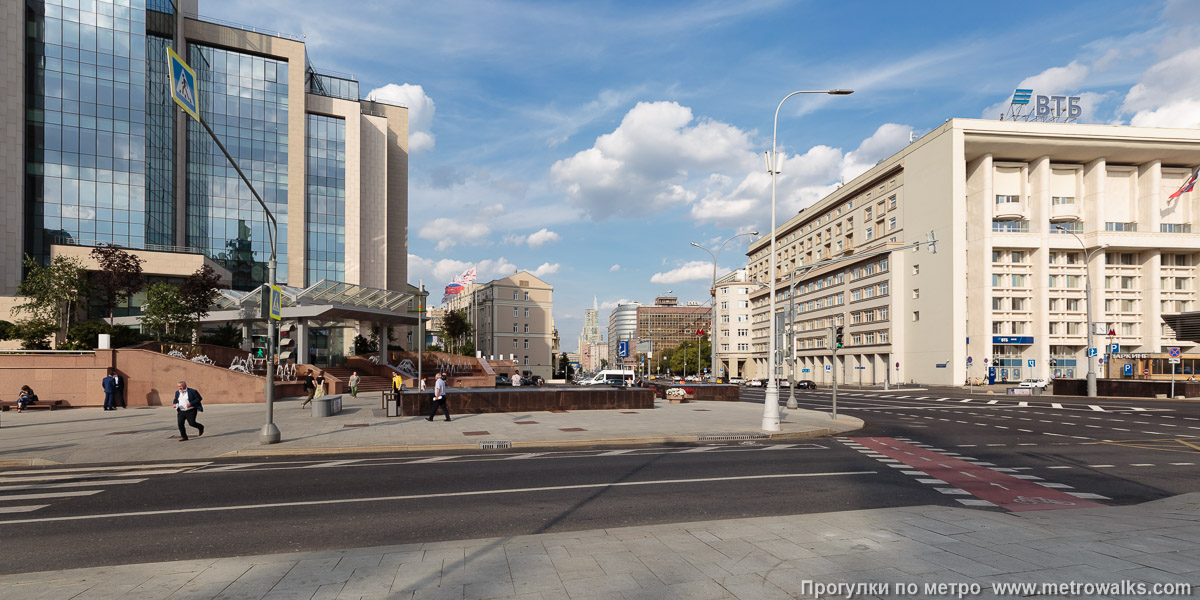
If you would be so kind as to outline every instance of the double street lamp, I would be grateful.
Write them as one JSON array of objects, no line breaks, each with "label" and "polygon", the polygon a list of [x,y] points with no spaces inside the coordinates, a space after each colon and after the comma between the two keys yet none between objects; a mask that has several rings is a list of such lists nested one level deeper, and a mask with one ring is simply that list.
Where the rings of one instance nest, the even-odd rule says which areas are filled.
[{"label": "double street lamp", "polygon": [[1092,290],[1090,272],[1090,264],[1092,255],[1108,247],[1106,243],[1089,251],[1082,239],[1075,232],[1057,224],[1054,228],[1059,231],[1071,234],[1080,244],[1085,254],[1085,295],[1087,327],[1087,350],[1088,368],[1086,379],[1087,397],[1097,397],[1097,378],[1094,368],[1094,358],[1092,350],[1094,346],[1093,336],[1092,299]]},{"label": "double street lamp", "polygon": [[852,94],[854,90],[844,89],[833,89],[829,90],[796,91],[789,94],[781,100],[775,111],[771,152],[767,156],[768,170],[771,175],[771,213],[769,275],[769,329],[768,382],[765,395],[762,429],[766,431],[780,431],[780,421],[779,392],[776,377],[776,292],[775,288],[778,280],[776,258],[776,198],[777,176],[781,171],[778,156],[777,145],[778,116],[783,103],[793,96],[800,94],[813,94],[846,95]]},{"label": "double street lamp", "polygon": [[715,296],[715,292],[717,265],[719,254],[727,243],[739,237],[748,235],[755,236],[759,235],[757,231],[752,231],[734,235],[727,239],[720,245],[715,253],[704,247],[692,241],[691,245],[705,251],[711,255],[713,259],[712,284],[710,289],[711,303],[710,336],[710,378],[714,378],[718,376],[716,356],[716,348],[717,344],[716,335],[716,314],[717,304]]}]

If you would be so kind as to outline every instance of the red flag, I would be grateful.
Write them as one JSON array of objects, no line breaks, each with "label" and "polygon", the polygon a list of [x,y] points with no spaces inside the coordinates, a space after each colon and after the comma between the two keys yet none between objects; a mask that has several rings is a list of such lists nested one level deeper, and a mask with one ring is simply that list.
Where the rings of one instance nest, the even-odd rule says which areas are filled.
[{"label": "red flag", "polygon": [[1200,168],[1197,168],[1178,190],[1169,196],[1169,199],[1176,199],[1184,193],[1191,192],[1195,185],[1200,174]]}]

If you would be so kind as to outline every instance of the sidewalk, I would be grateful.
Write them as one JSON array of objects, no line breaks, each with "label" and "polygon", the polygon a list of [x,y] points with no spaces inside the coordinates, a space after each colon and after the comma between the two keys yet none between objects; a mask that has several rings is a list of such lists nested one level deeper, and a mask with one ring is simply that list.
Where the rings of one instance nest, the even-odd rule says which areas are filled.
[{"label": "sidewalk", "polygon": [[[175,412],[172,407],[140,407],[107,412],[93,408],[0,413],[0,467],[54,464],[209,459],[218,457],[478,449],[481,441],[507,442],[513,447],[555,447],[602,444],[651,444],[698,441],[701,435],[727,439],[753,439],[745,436],[761,436],[762,405],[736,402],[707,402],[675,404],[656,399],[654,410],[616,410],[475,414],[453,415],[453,422],[425,421],[424,416],[388,418],[380,407],[380,393],[369,393],[354,399],[343,395],[344,411],[331,417],[313,418],[309,408],[299,409],[300,399],[286,399],[274,403],[274,420],[281,433],[281,443],[261,446],[258,439],[266,415],[264,404],[207,404],[198,419],[205,427],[205,436],[199,437],[190,429],[191,440],[179,443]],[[862,428],[862,420],[841,414],[835,422],[827,413],[782,408],[781,431],[770,436],[776,440],[798,439],[836,434]]]},{"label": "sidewalk", "polygon": [[[0,600],[81,598],[322,600],[345,599],[504,599],[508,600],[771,599],[827,597],[880,598],[1146,598],[1193,597],[1200,589],[1200,494],[1191,494],[1136,506],[1012,513],[926,506],[671,524],[343,550],[129,565],[0,576]],[[995,590],[993,584],[1055,585],[1037,591]],[[1082,586],[1112,583],[1121,593]],[[1151,588],[1156,584],[1193,586],[1187,590]],[[862,587],[835,589],[836,584]]]}]

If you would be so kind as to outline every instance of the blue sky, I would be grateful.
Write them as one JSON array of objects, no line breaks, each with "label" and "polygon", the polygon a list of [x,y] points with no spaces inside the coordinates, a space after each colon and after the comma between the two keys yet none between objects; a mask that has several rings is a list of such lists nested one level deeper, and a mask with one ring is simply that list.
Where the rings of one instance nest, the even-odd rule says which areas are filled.
[{"label": "blue sky", "polygon": [[[1083,122],[1200,128],[1200,1],[1109,1],[1028,3],[815,1],[744,0],[739,2],[517,2],[508,0],[420,2],[328,2],[324,0],[201,0],[202,15],[305,36],[310,58],[318,67],[357,75],[363,95],[372,93],[410,107],[410,282],[424,281],[437,298],[450,277],[476,264],[484,281],[524,268],[555,286],[554,313],[565,351],[575,351],[584,311],[598,298],[603,325],[609,309],[623,299],[647,302],[668,289],[684,300],[707,301],[712,259],[689,242],[714,248],[733,234],[770,228],[770,188],[762,153],[770,148],[772,120],[780,98],[797,89],[853,88],[852,97],[796,96],[780,111],[779,145],[787,155],[779,181],[779,222],[891,154],[950,117],[998,118],[1015,87],[1032,87],[1037,94],[1066,93],[1083,97]],[[728,244],[719,258],[720,273],[745,265],[748,235]]]}]

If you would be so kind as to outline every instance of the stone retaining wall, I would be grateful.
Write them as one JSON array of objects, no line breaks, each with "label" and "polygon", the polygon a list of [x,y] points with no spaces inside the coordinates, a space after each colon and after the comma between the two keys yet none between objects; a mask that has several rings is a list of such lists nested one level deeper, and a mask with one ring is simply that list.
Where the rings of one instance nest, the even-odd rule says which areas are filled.
[{"label": "stone retaining wall", "polygon": [[[462,414],[567,410],[654,409],[654,392],[650,389],[605,387],[597,386],[597,389],[561,388],[511,388],[447,390],[448,406],[451,414]],[[427,415],[431,409],[432,391],[420,392],[403,392],[400,402],[402,416]]]}]

